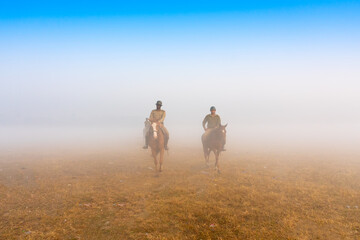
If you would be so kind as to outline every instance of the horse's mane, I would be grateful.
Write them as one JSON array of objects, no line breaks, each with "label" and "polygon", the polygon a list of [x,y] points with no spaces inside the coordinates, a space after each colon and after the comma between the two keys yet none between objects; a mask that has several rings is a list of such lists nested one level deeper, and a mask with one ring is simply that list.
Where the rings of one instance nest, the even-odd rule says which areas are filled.
[{"label": "horse's mane", "polygon": [[221,126],[219,126],[215,128],[214,129],[209,135],[209,138],[214,136],[221,135]]}]

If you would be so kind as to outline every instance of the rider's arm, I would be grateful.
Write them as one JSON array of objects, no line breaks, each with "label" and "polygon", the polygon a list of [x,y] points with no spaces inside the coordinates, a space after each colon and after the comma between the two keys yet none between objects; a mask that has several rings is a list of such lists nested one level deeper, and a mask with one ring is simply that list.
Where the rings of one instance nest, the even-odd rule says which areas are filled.
[{"label": "rider's arm", "polygon": [[218,116],[218,126],[221,126],[221,119],[219,115]]},{"label": "rider's arm", "polygon": [[154,121],[153,115],[153,111],[152,110],[149,117],[149,121]]},{"label": "rider's arm", "polygon": [[203,121],[202,124],[202,125],[204,129],[205,131],[206,129],[206,127],[205,126],[208,120],[208,116],[206,116]]},{"label": "rider's arm", "polygon": [[163,123],[166,116],[166,112],[164,110],[161,118],[159,121],[161,123]]}]

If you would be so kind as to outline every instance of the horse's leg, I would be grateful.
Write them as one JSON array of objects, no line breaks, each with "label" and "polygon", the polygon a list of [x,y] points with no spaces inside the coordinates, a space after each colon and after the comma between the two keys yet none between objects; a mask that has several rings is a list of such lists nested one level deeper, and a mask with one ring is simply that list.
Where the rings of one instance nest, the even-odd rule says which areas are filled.
[{"label": "horse's leg", "polygon": [[208,147],[206,150],[206,164],[208,167],[210,163],[209,162],[210,155],[211,151]]},{"label": "horse's leg", "polygon": [[163,147],[160,151],[160,161],[159,168],[159,172],[162,172],[162,168],[164,156],[164,151],[165,151]]},{"label": "horse's leg", "polygon": [[207,145],[205,138],[205,132],[201,137],[202,144],[203,146],[203,150],[205,161],[206,166],[208,167],[209,165],[209,155],[210,151]]},{"label": "horse's leg", "polygon": [[219,158],[220,150],[216,150],[214,151],[216,160],[215,163],[215,169],[216,169],[218,173],[220,173],[219,164]]},{"label": "horse's leg", "polygon": [[205,159],[205,163],[208,167],[209,163],[209,149],[207,147],[203,146],[204,157]]},{"label": "horse's leg", "polygon": [[210,160],[209,162],[210,156],[210,154],[212,150],[209,148],[208,147],[207,156],[207,164],[210,165]]},{"label": "horse's leg", "polygon": [[152,155],[154,159],[155,171],[157,171],[158,166],[157,155],[157,151],[156,150],[152,150]]}]

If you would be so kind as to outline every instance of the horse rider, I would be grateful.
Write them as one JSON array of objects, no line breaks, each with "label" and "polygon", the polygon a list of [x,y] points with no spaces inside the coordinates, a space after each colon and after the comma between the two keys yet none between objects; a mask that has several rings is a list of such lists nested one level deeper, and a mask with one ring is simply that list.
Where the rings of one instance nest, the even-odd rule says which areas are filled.
[{"label": "horse rider", "polygon": [[[204,135],[203,133],[203,138],[206,139],[208,139],[207,138],[213,130],[220,126],[221,126],[221,120],[219,115],[217,114],[216,113],[216,108],[213,106],[211,106],[210,111],[211,113],[205,116],[204,121],[203,119],[202,125],[205,131]],[[225,148],[221,151],[226,151]]]},{"label": "horse rider", "polygon": [[[168,150],[168,146],[169,134],[168,130],[165,128],[164,124],[164,120],[166,116],[166,112],[165,111],[161,109],[162,105],[162,101],[157,101],[156,104],[156,109],[152,110],[151,115],[150,113],[149,121],[153,122],[157,122],[160,124],[160,128],[162,131],[164,135],[164,146],[165,150]],[[143,148],[143,149],[147,149],[148,148],[149,132],[148,130],[147,133],[145,137],[145,144]]]}]

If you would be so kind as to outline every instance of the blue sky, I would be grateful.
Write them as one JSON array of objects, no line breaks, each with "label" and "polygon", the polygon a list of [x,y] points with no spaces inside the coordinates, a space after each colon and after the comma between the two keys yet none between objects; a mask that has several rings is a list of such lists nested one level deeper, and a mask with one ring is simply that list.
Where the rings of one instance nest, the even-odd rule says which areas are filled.
[{"label": "blue sky", "polygon": [[309,0],[275,1],[261,1],[257,0],[247,1],[71,1],[67,0],[57,1],[1,1],[0,6],[0,15],[1,19],[15,19],[38,18],[89,17],[112,17],[116,16],[169,15],[196,14],[221,13],[235,12],[240,13],[262,10],[270,11],[287,10],[301,8],[305,8],[309,9],[319,7],[341,7],[345,5],[352,7],[358,6],[358,1],[320,0],[313,1]]},{"label": "blue sky", "polygon": [[360,60],[360,1],[171,1],[135,1],[0,1],[0,124],[109,124],[142,122],[158,98],[162,100],[167,111],[169,124],[176,124],[184,111],[193,117],[183,119],[181,123],[197,125],[208,111],[209,105],[216,105],[226,121],[238,124],[307,123],[355,123],[360,121],[360,114],[352,109],[359,109],[360,101],[358,91],[360,74],[358,64]]}]

